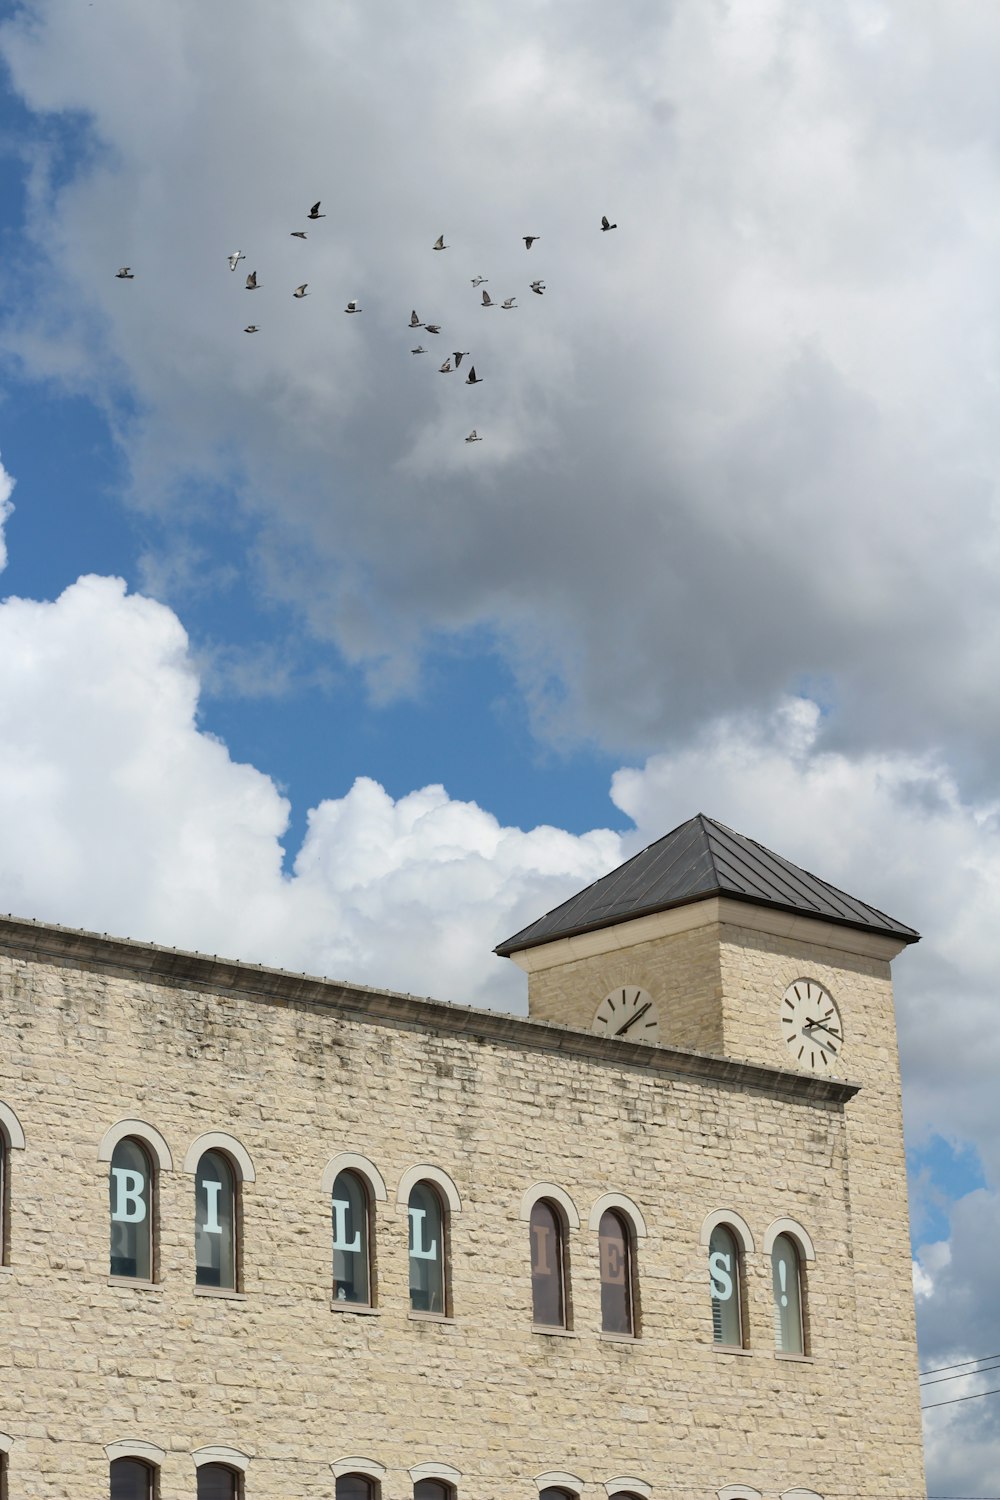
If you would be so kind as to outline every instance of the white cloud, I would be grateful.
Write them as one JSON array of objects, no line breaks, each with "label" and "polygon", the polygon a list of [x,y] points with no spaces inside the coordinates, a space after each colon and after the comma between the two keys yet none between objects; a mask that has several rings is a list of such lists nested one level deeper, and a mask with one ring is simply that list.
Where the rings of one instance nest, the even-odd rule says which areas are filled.
[{"label": "white cloud", "polygon": [[[542,725],[633,749],[680,742],[722,713],[771,705],[804,683],[837,707],[829,728],[847,745],[944,742],[957,772],[996,773],[980,744],[1000,732],[999,700],[979,687],[999,655],[996,377],[1000,323],[994,76],[1000,57],[1000,17],[984,8],[889,4],[636,7],[615,19],[599,0],[566,11],[525,1],[403,14],[389,30],[373,6],[304,0],[288,13],[248,0],[239,26],[192,0],[158,8],[48,0],[0,29],[14,87],[35,112],[78,110],[93,134],[52,181],[40,165],[31,209],[32,271],[9,335],[34,372],[55,372],[109,404],[145,506],[162,510],[182,555],[184,521],[196,511],[184,475],[234,483],[233,503],[258,533],[261,578],[390,694],[411,683],[413,655],[433,634],[486,625],[509,654]],[[407,353],[412,305],[476,353],[485,382],[472,393]],[[467,282],[477,271],[525,303],[516,314],[482,312]],[[237,243],[250,254],[263,288],[251,298],[224,262]],[[303,246],[288,236],[316,195],[330,212]],[[543,235],[528,257],[518,237],[527,226]],[[545,298],[527,293],[528,274],[547,277]],[[307,276],[310,298],[293,306],[290,288]],[[356,320],[340,312],[353,293],[366,305]],[[241,334],[251,299],[261,336]],[[453,248],[437,257],[429,245],[444,228]],[[134,263],[135,283],[114,281],[122,259]],[[475,424],[486,441],[467,450],[461,438]],[[602,210],[621,226],[601,235]]]},{"label": "white cloud", "polygon": [[0,462],[0,573],[7,565],[8,555],[4,530],[5,524],[14,509],[10,499],[14,486],[14,481]]},{"label": "white cloud", "polygon": [[[915,1141],[932,1130],[976,1147],[991,1185],[954,1203],[949,1240],[921,1248],[915,1274],[927,1363],[983,1352],[982,1247],[996,1242],[1000,1052],[994,1010],[996,888],[1000,877],[1000,845],[995,810],[964,803],[946,766],[932,758],[836,754],[818,749],[819,711],[809,701],[792,700],[774,717],[720,719],[691,750],[655,756],[645,767],[616,773],[612,800],[637,826],[626,838],[604,829],[577,836],[546,826],[523,832],[432,785],[395,800],[368,777],[314,809],[291,875],[281,872],[289,807],[268,776],[232,760],[223,744],[197,727],[199,680],[184,630],[173,612],[107,578],[86,577],[49,604],[9,598],[0,608],[0,908],[55,921],[467,1002],[513,1008],[523,1005],[524,976],[491,954],[492,945],[701,808],[923,930],[924,942],[896,963],[908,1130]],[[932,1472],[973,1485],[988,1472],[992,1416],[970,1404],[933,1419],[963,1433],[963,1467],[948,1467],[947,1442],[932,1428]]]}]

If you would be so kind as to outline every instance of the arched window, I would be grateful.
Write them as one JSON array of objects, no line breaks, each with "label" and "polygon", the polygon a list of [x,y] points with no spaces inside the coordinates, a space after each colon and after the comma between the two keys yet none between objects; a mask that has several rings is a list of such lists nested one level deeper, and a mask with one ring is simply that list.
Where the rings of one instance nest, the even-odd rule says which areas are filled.
[{"label": "arched window", "polygon": [[777,1352],[803,1354],[805,1349],[801,1263],[798,1247],[789,1234],[779,1234],[774,1241],[771,1253],[775,1346]]},{"label": "arched window", "polygon": [[529,1226],[532,1293],[533,1324],[542,1327],[567,1327],[565,1237],[561,1215],[554,1204],[544,1199],[538,1199],[531,1208]]},{"label": "arched window", "polygon": [[197,1500],[239,1500],[241,1476],[238,1472],[227,1465],[216,1463],[199,1465],[197,1472]]},{"label": "arched window", "polygon": [[574,1492],[560,1487],[547,1487],[539,1491],[539,1500],[579,1500]]},{"label": "arched window", "polygon": [[376,1481],[366,1475],[355,1473],[348,1473],[337,1477],[335,1483],[335,1494],[336,1500],[378,1500],[379,1487]]},{"label": "arched window", "polygon": [[[419,1181],[410,1191],[408,1202],[409,1238],[409,1285],[411,1310],[444,1314],[448,1312],[445,1277],[446,1255],[446,1219],[442,1200],[436,1188],[426,1181]],[[434,1500],[429,1491],[426,1500]]]},{"label": "arched window", "polygon": [[439,1480],[426,1478],[415,1481],[413,1489],[413,1500],[454,1500],[455,1490],[451,1485]]},{"label": "arched window", "polygon": [[740,1248],[735,1235],[727,1226],[720,1224],[712,1230],[709,1243],[709,1275],[711,1294],[713,1337],[715,1344],[733,1347],[743,1347],[741,1267]]},{"label": "arched window", "polygon": [[332,1203],[333,1296],[335,1301],[365,1305],[372,1305],[371,1268],[371,1240],[369,1195],[366,1186],[358,1174],[348,1170],[339,1172],[333,1184]]},{"label": "arched window", "polygon": [[116,1459],[110,1464],[110,1500],[153,1500],[154,1490],[155,1468],[139,1459],[125,1457]]},{"label": "arched window", "polygon": [[634,1336],[632,1243],[629,1228],[623,1215],[614,1210],[607,1210],[600,1217],[599,1231],[602,1331]]},{"label": "arched window", "polygon": [[[154,1181],[151,1160],[144,1146],[135,1138],[125,1137],[114,1147],[109,1176],[110,1208],[110,1275],[149,1281],[153,1279],[153,1223]],[[116,1460],[116,1462],[140,1462],[136,1460]]]},{"label": "arched window", "polygon": [[238,1267],[237,1243],[238,1209],[236,1177],[230,1162],[222,1152],[206,1151],[200,1158],[195,1176],[195,1246],[196,1284],[236,1290]]}]

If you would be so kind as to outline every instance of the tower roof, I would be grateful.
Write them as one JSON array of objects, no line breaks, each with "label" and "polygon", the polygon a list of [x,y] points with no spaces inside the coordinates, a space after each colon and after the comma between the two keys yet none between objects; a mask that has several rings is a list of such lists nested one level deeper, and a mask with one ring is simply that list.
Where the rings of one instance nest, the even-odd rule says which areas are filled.
[{"label": "tower roof", "polygon": [[919,933],[711,818],[700,813],[496,947],[495,953],[504,956],[549,942],[712,897],[721,896],[893,937],[906,944],[919,940]]}]

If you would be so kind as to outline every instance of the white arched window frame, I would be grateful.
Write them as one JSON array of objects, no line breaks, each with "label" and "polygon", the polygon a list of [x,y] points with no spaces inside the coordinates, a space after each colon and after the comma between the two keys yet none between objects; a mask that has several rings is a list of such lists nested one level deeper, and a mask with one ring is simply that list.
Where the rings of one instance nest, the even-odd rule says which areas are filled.
[{"label": "white arched window frame", "polygon": [[626,1493],[642,1497],[642,1500],[649,1500],[653,1493],[651,1484],[632,1476],[622,1476],[605,1481],[604,1488],[609,1498],[615,1494]]},{"label": "white arched window frame", "polygon": [[11,1107],[0,1101],[0,1267],[8,1265],[10,1254],[11,1172],[11,1153],[15,1150],[25,1150],[25,1137],[19,1119]]},{"label": "white arched window frame", "polygon": [[[195,1248],[197,1289],[214,1295],[239,1294],[242,1288],[243,1216],[243,1187],[256,1181],[254,1162],[242,1142],[227,1132],[211,1131],[198,1136],[185,1153],[183,1171],[195,1179]],[[204,1161],[210,1155],[217,1159],[210,1167]]]},{"label": "white arched window frame", "polygon": [[552,1471],[534,1477],[534,1482],[540,1495],[546,1489],[558,1489],[575,1496],[579,1496],[583,1486],[584,1482],[580,1477],[563,1471]]},{"label": "white arched window frame", "polygon": [[[454,1216],[461,1212],[461,1198],[453,1179],[441,1169],[428,1164],[420,1164],[410,1168],[401,1177],[397,1190],[397,1206],[406,1210],[409,1245],[411,1316],[418,1317],[432,1316],[436,1318],[452,1316],[451,1258],[450,1250]],[[436,1194],[440,1210],[440,1237],[425,1235],[426,1224],[422,1211],[411,1207],[411,1197],[417,1188]],[[440,1298],[435,1291],[432,1300],[440,1300],[439,1309],[421,1308],[416,1302],[420,1294],[415,1288],[430,1285],[430,1280],[424,1280],[424,1270],[431,1280],[439,1276],[433,1265],[440,1267]],[[413,1278],[419,1271],[420,1279],[415,1282]]]},{"label": "white arched window frame", "polygon": [[[327,1209],[331,1214],[332,1291],[331,1307],[338,1311],[370,1313],[376,1309],[378,1272],[376,1253],[377,1204],[388,1201],[384,1178],[373,1162],[359,1153],[343,1152],[330,1159],[323,1170],[320,1184]],[[357,1216],[358,1204],[350,1207],[350,1191],[347,1206],[342,1199],[333,1199],[334,1188],[343,1174],[350,1174],[357,1194],[363,1195],[362,1209],[364,1221],[363,1264],[359,1267],[356,1262],[360,1229],[353,1221]],[[353,1265],[355,1274],[347,1275]]]},{"label": "white arched window frame", "polygon": [[[150,1177],[148,1188],[148,1277],[128,1275],[133,1284],[139,1285],[157,1280],[158,1228],[158,1180],[161,1172],[172,1170],[173,1162],[169,1148],[161,1133],[145,1121],[129,1118],[121,1119],[105,1133],[98,1150],[98,1160],[109,1164],[109,1185],[113,1185],[113,1161],[117,1147],[129,1141],[137,1143],[148,1162]],[[115,1218],[110,1223],[112,1246],[112,1265],[115,1265]],[[118,1222],[120,1227],[123,1217],[119,1215]]]},{"label": "white arched window frame", "polygon": [[[772,1262],[776,1243],[781,1236],[787,1238],[796,1249],[798,1261],[798,1283],[799,1313],[801,1332],[801,1351],[786,1351],[778,1347],[775,1352],[778,1357],[811,1357],[811,1341],[808,1305],[808,1287],[809,1271],[816,1261],[814,1245],[808,1232],[799,1222],[787,1217],[775,1219],[768,1227],[763,1240],[764,1252]],[[776,1306],[775,1314],[776,1340],[780,1311]]]},{"label": "white arched window frame", "polygon": [[[532,1303],[532,1325],[539,1332],[566,1331],[572,1327],[572,1303],[570,1273],[569,1231],[580,1227],[579,1214],[573,1201],[563,1189],[552,1183],[543,1182],[535,1184],[522,1196],[518,1219],[528,1224],[529,1257]],[[544,1223],[545,1218],[555,1222]]]},{"label": "white arched window frame", "polygon": [[104,1450],[109,1462],[122,1458],[134,1458],[145,1462],[157,1468],[163,1464],[166,1456],[165,1450],[149,1441],[138,1439],[122,1439],[106,1445]]},{"label": "white arched window frame", "polygon": [[359,1474],[373,1481],[377,1484],[381,1482],[386,1472],[386,1467],[373,1459],[358,1457],[351,1457],[338,1460],[330,1465],[332,1471],[336,1478],[340,1478],[352,1474]]},{"label": "white arched window frame", "polygon": [[731,1484],[724,1487],[717,1492],[717,1500],[764,1500],[761,1492],[749,1486],[741,1484]]},{"label": "white arched window frame", "polygon": [[[709,1213],[703,1222],[699,1239],[708,1261],[715,1346],[724,1351],[747,1348],[747,1322],[745,1300],[745,1257],[756,1250],[752,1232],[744,1219],[732,1209],[724,1208]],[[727,1230],[735,1245],[737,1264],[733,1267],[724,1268],[725,1274],[717,1277],[711,1253],[712,1241],[717,1230]],[[726,1330],[724,1311],[714,1299],[725,1290],[728,1281],[731,1295],[736,1299],[732,1330]],[[723,1331],[720,1339],[720,1325]]]},{"label": "white arched window frame", "polygon": [[[441,1462],[432,1461],[419,1464],[408,1470],[411,1481],[415,1485],[422,1480],[430,1480],[447,1486],[450,1491],[455,1492],[462,1477],[461,1471],[455,1467]],[[418,1177],[417,1181],[424,1180]]]},{"label": "white arched window frame", "polygon": [[[638,1262],[638,1243],[648,1235],[645,1220],[639,1207],[632,1199],[618,1192],[610,1192],[601,1196],[592,1207],[588,1222],[589,1228],[598,1233],[601,1270],[602,1338],[639,1338],[641,1330],[641,1307]],[[605,1264],[605,1255],[618,1257],[613,1247],[613,1237],[609,1237],[609,1246],[600,1235],[602,1221],[609,1212],[617,1220],[626,1241],[623,1248],[627,1263],[625,1274],[627,1284],[621,1293],[613,1283],[622,1284],[614,1263]]]},{"label": "white arched window frame", "polygon": [[823,1496],[813,1490],[797,1487],[783,1492],[779,1500],[824,1500]]},{"label": "white arched window frame", "polygon": [[245,1475],[251,1462],[251,1456],[233,1448],[216,1445],[208,1445],[193,1451],[192,1456],[196,1469],[208,1464],[221,1464]]}]

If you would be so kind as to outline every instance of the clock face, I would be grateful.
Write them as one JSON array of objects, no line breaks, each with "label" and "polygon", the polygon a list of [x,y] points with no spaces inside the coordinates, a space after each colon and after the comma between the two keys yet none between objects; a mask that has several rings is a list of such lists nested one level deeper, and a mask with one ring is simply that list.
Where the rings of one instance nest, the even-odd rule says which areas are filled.
[{"label": "clock face", "polygon": [[843,1027],[838,1009],[830,993],[815,980],[800,978],[788,986],[782,998],[780,1009],[781,1032],[795,1065],[818,1072],[831,1071],[839,1060],[843,1044]]},{"label": "clock face", "polygon": [[653,1043],[658,1042],[658,1016],[655,1004],[648,992],[636,986],[625,986],[613,991],[602,1000],[595,1013],[592,1029],[596,1034],[622,1038],[631,1041]]}]

